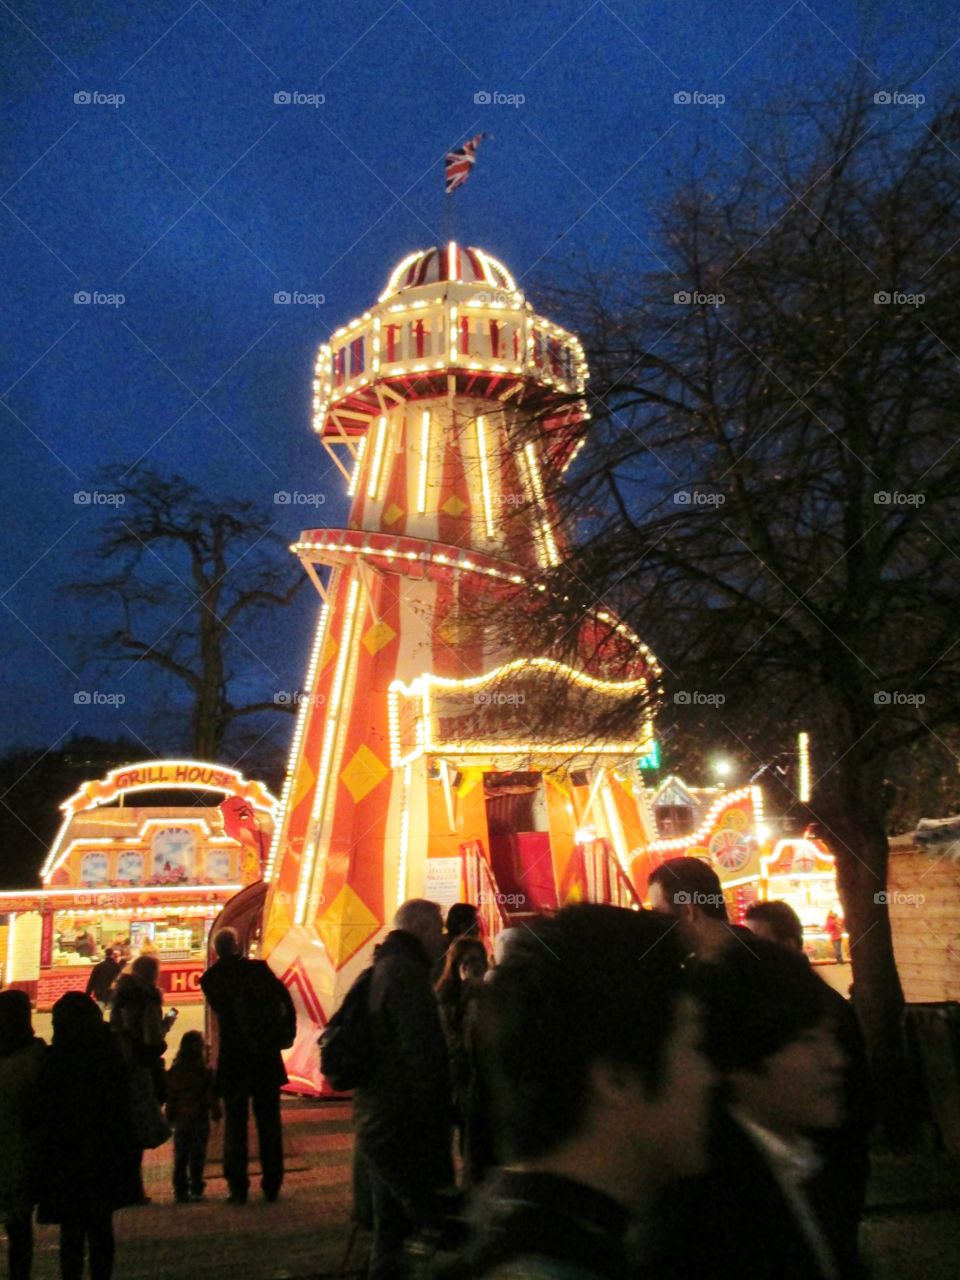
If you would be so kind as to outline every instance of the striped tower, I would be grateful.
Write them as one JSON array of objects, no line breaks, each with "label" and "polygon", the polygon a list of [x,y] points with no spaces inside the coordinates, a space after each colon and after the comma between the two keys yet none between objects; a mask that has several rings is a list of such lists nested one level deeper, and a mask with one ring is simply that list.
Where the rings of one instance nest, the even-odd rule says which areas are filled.
[{"label": "striped tower", "polygon": [[[584,621],[584,669],[563,667],[548,655],[506,653],[487,604],[517,608],[517,591],[560,558],[560,544],[546,496],[545,469],[568,465],[584,412],[585,360],[578,339],[534,313],[504,266],[483,252],[450,244],[412,254],[395,269],[377,305],[338,331],[318,353],[313,425],[342,473],[352,499],[348,528],[305,530],[295,548],[323,599],[297,722],[269,867],[261,949],[299,1002],[301,1030],[287,1065],[295,1087],[319,1091],[316,1034],[362,968],[400,901],[412,896],[480,902],[489,935],[513,917],[575,899],[634,900],[627,876],[630,852],[650,839],[634,787],[633,761],[649,744],[649,723],[625,741],[583,745],[569,728],[610,698],[625,697],[658,672],[655,661],[636,636],[602,611]],[[531,729],[534,705],[546,698],[566,699],[568,710],[549,741]]]}]

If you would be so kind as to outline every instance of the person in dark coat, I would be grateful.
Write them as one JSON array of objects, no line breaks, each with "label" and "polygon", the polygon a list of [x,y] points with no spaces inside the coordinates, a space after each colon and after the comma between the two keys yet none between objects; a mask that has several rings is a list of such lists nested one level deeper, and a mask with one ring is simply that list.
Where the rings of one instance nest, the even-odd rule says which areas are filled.
[{"label": "person in dark coat", "polygon": [[[870,1169],[869,1150],[871,1132],[876,1122],[876,1102],[864,1037],[852,1005],[841,993],[824,983],[833,1016],[835,1034],[847,1063],[844,1073],[844,1121],[838,1128],[812,1134],[823,1158],[823,1165],[812,1181],[812,1194],[823,1205],[832,1205],[845,1237],[844,1251],[847,1256],[856,1256],[859,1227],[863,1212]],[[754,903],[746,912],[746,925],[756,936],[803,955],[803,928],[800,919],[787,902],[774,900]]]},{"label": "person in dark coat", "polygon": [[0,991],[0,1217],[7,1234],[10,1280],[29,1280],[33,1251],[32,1212],[37,1199],[37,1177],[41,1137],[41,1115],[38,1095],[39,1081],[45,1050],[44,1043],[33,1035],[29,997],[21,990]]},{"label": "person in dark coat", "polygon": [[634,1214],[652,1201],[667,1180],[704,1169],[708,1103],[713,1075],[699,1048],[700,1016],[683,963],[684,949],[673,926],[660,915],[597,904],[581,904],[529,922],[525,941],[518,941],[492,973],[479,998],[479,1031],[484,1074],[488,1078],[501,1168],[491,1172],[475,1196],[469,1212],[469,1235],[448,1274],[480,1280],[535,1276],[541,1280],[625,1280],[636,1275],[626,1245]]},{"label": "person in dark coat", "polygon": [[86,994],[93,997],[100,1005],[103,1010],[108,1006],[112,997],[112,988],[122,969],[112,948],[106,948],[104,958],[91,969],[86,988]]},{"label": "person in dark coat", "polygon": [[648,880],[648,897],[653,910],[668,915],[675,922],[678,934],[692,956],[700,960],[710,960],[722,954],[726,948],[740,939],[749,940],[749,930],[730,923],[720,880],[712,867],[699,858],[682,856],[667,859],[654,869]]},{"label": "person in dark coat", "polygon": [[475,1062],[474,1031],[476,1002],[489,965],[486,950],[478,936],[459,938],[447,952],[443,973],[435,988],[440,1016],[448,1052],[451,1088],[455,1118],[460,1134],[460,1152],[464,1159],[465,1182],[470,1186],[480,1173],[471,1157],[473,1148],[467,1122],[473,1115],[471,1104]]},{"label": "person in dark coat", "polygon": [[451,905],[447,913],[441,953],[432,968],[431,975],[435,986],[443,975],[449,952],[461,938],[470,938],[482,942],[479,921],[479,908],[473,904],[465,902],[458,902]]},{"label": "person in dark coat", "polygon": [[83,992],[67,992],[52,1007],[53,1040],[41,1067],[39,1094],[44,1125],[38,1221],[60,1224],[60,1280],[81,1280],[85,1249],[88,1245],[91,1280],[111,1280],[114,1256],[113,1211],[137,1201],[136,1171],[137,1153],[131,1109],[128,1071],[117,1040],[105,1026],[99,1006]]},{"label": "person in dark coat", "polygon": [[[116,1034],[129,1069],[140,1078],[133,1083],[145,1093],[152,1089],[158,1104],[165,1100],[165,1076],[163,1057],[166,1047],[166,1033],[175,1015],[164,1016],[162,1007],[163,997],[158,985],[159,963],[155,955],[143,953],[133,961],[129,972],[122,975],[116,983],[110,1017],[110,1027]],[[150,1198],[146,1193],[142,1178],[142,1149],[139,1158],[139,1204],[150,1204]]]},{"label": "person in dark coat", "polygon": [[277,1200],[284,1177],[283,1147],[279,1092],[288,1079],[280,1050],[294,1043],[297,1015],[289,992],[264,961],[251,961],[242,955],[236,930],[224,927],[213,940],[218,959],[203,975],[200,984],[208,1004],[217,1019],[219,1036],[216,1084],[224,1109],[224,1170],[231,1204],[246,1204],[249,1187],[247,1137],[248,1114],[251,1104],[257,1128],[262,1172],[261,1189],[268,1202]]},{"label": "person in dark coat", "polygon": [[820,1201],[813,1186],[823,1158],[808,1133],[839,1128],[843,1118],[845,1061],[833,1028],[833,1003],[826,988],[803,957],[754,937],[749,943],[726,948],[721,956],[696,966],[695,979],[706,1014],[706,1046],[722,1082],[710,1133],[710,1168],[704,1176],[671,1187],[652,1219],[658,1238],[652,1273],[667,1280],[704,1275],[720,1280],[844,1280],[861,1275],[859,1258],[851,1247],[838,1206]]},{"label": "person in dark coat", "polygon": [[371,1280],[401,1275],[404,1242],[411,1234],[435,1221],[437,1191],[453,1184],[451,1105],[446,1046],[430,978],[432,964],[440,954],[443,942],[441,908],[423,899],[410,899],[396,911],[393,930],[375,951],[369,1008],[375,1049],[375,1068],[370,1081],[354,1092],[355,1127],[369,1173],[373,1213],[373,1236],[369,1268]]}]

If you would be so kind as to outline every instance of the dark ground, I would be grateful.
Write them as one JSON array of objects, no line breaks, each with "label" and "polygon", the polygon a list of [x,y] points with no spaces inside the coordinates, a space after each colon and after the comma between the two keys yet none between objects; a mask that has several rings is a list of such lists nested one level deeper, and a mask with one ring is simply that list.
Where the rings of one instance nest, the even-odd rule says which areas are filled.
[{"label": "dark ground", "polygon": [[[270,1205],[261,1199],[255,1180],[248,1205],[241,1208],[225,1204],[225,1185],[219,1173],[219,1138],[211,1139],[206,1202],[176,1206],[170,1184],[171,1144],[147,1155],[144,1174],[153,1205],[124,1210],[116,1215],[118,1246],[115,1280],[281,1280],[342,1274],[349,1229],[352,1136],[349,1104],[290,1098],[283,1103],[288,1172],[280,1200]],[[960,1274],[960,1158],[929,1154],[915,1157],[877,1156],[862,1239],[872,1275],[879,1280],[955,1280]],[[40,1227],[37,1233],[36,1280],[54,1280],[57,1276],[57,1228]],[[347,1269],[355,1273],[362,1260],[362,1244],[356,1245]]]}]

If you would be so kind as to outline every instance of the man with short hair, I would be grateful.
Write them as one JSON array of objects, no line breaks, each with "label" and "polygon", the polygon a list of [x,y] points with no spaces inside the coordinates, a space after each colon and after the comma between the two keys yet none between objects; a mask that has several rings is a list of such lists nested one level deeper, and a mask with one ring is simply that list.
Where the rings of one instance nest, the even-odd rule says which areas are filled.
[{"label": "man with short hair", "polygon": [[[835,1035],[847,1061],[844,1077],[845,1119],[840,1127],[815,1135],[824,1163],[811,1185],[812,1195],[835,1207],[841,1246],[849,1257],[856,1254],[860,1220],[862,1216],[870,1170],[869,1149],[871,1132],[876,1121],[876,1110],[870,1069],[864,1037],[852,1005],[842,994],[824,982],[827,998],[833,1010]],[[753,903],[745,913],[746,927],[758,937],[797,953],[803,954],[803,927],[799,917],[787,902],[778,899]]]},{"label": "man with short hair", "polygon": [[532,923],[526,937],[511,948],[484,988],[480,1002],[481,1054],[493,1109],[502,1169],[488,1176],[474,1203],[473,1231],[459,1259],[458,1274],[474,1277],[536,1276],[549,1280],[596,1280],[631,1275],[624,1242],[629,1225],[667,1181],[704,1168],[707,1099],[713,1076],[699,1049],[699,1010],[689,994],[683,947],[669,924],[657,914],[583,903]]},{"label": "man with short hair", "polygon": [[730,924],[720,881],[713,869],[699,858],[682,856],[665,860],[651,873],[648,883],[648,898],[654,911],[670,916],[676,923],[679,936],[689,951],[701,960],[712,960],[745,930]]},{"label": "man with short hair", "polygon": [[847,1239],[838,1206],[817,1196],[813,1184],[822,1160],[808,1134],[836,1131],[844,1120],[844,1055],[835,1036],[831,994],[801,954],[755,938],[741,946],[728,946],[709,964],[697,965],[694,979],[704,1004],[707,1051],[722,1080],[711,1128],[710,1167],[706,1174],[672,1189],[661,1205],[658,1222],[662,1237],[653,1272],[665,1280],[704,1275],[721,1280],[839,1280],[859,1274],[856,1247]]},{"label": "man with short hair", "polygon": [[218,960],[201,976],[200,985],[219,1026],[219,1045],[216,1075],[217,1093],[223,1098],[224,1124],[224,1171],[231,1204],[245,1204],[249,1186],[247,1138],[248,1110],[252,1102],[260,1152],[262,1192],[268,1201],[277,1200],[284,1176],[280,1089],[288,1079],[280,1051],[294,1042],[297,1016],[289,991],[264,961],[252,961],[243,956],[235,929],[222,928],[213,939]]},{"label": "man with short hair", "polygon": [[369,995],[370,1024],[375,1052],[371,1078],[354,1092],[354,1113],[358,1144],[369,1170],[373,1215],[373,1236],[369,1267],[370,1280],[381,1280],[403,1274],[403,1249],[406,1238],[435,1219],[437,1191],[453,1182],[452,1151],[452,1112],[446,1046],[430,978],[431,967],[443,949],[443,923],[439,905],[424,899],[409,899],[395,912],[392,931],[376,949]]}]

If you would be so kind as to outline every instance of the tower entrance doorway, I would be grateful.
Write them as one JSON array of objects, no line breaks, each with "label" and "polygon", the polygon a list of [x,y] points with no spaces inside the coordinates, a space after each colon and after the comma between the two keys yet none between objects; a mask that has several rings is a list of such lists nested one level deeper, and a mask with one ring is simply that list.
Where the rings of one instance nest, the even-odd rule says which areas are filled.
[{"label": "tower entrance doorway", "polygon": [[484,792],[490,848],[490,863],[499,890],[510,903],[510,916],[556,909],[559,903],[551,850],[543,777],[539,772],[484,773]]}]

